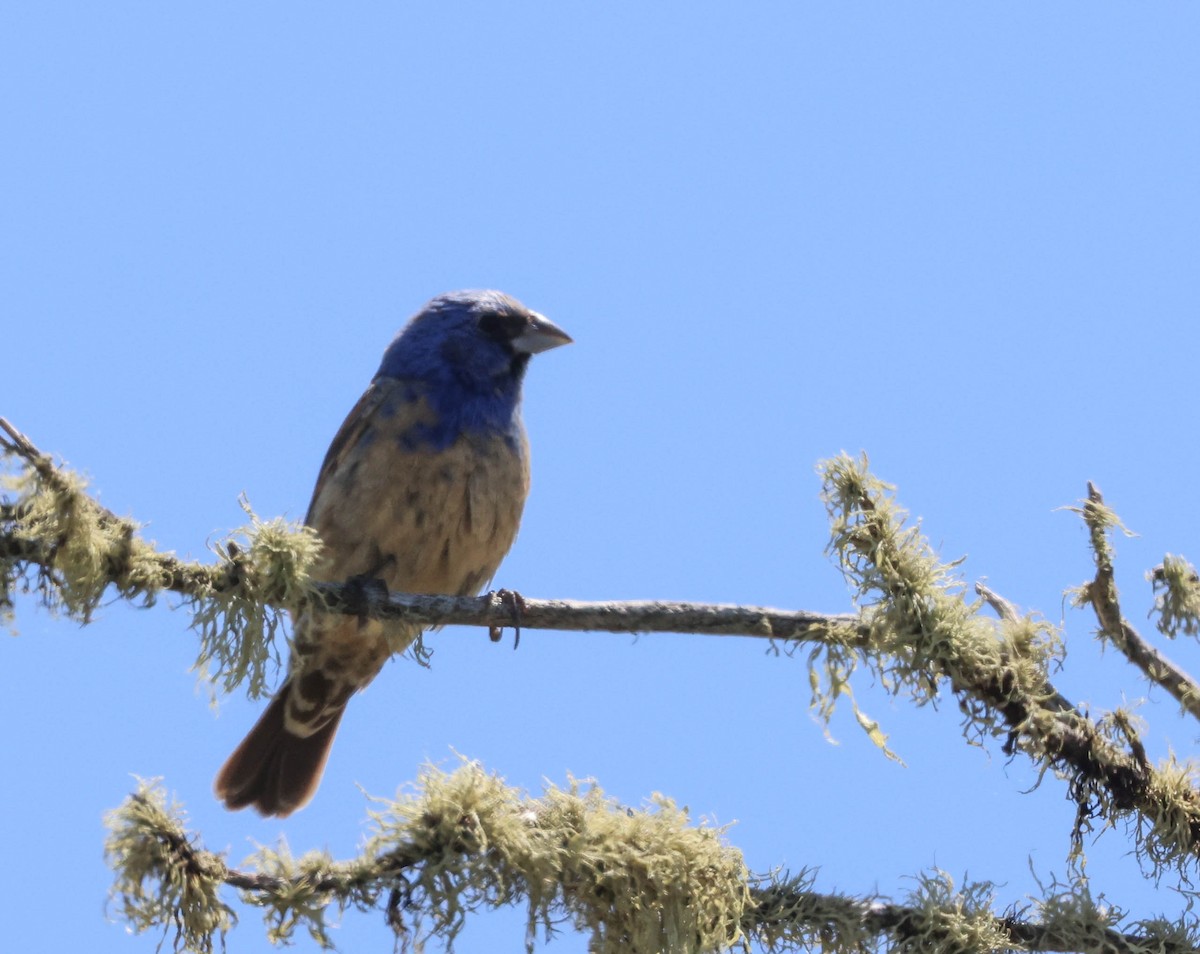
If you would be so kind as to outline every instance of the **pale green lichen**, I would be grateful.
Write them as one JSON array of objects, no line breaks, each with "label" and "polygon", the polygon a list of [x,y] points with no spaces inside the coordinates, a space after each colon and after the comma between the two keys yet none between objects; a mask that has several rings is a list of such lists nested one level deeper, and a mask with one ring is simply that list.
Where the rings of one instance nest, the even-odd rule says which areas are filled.
[{"label": "pale green lichen", "polygon": [[219,857],[195,847],[184,826],[180,805],[168,802],[164,791],[154,781],[140,781],[138,792],[105,818],[109,831],[105,849],[106,860],[117,876],[109,896],[134,934],[159,929],[165,935],[175,927],[174,949],[201,954],[209,954],[237,920],[235,914],[218,896],[228,869]]},{"label": "pale green lichen", "polygon": [[595,785],[548,786],[541,797],[529,797],[471,762],[449,773],[429,767],[412,789],[374,814],[375,831],[359,858],[338,863],[321,851],[294,858],[286,846],[262,849],[237,872],[198,845],[158,787],[145,785],[109,818],[108,861],[117,871],[113,895],[134,931],[176,928],[175,949],[208,954],[236,920],[218,894],[224,883],[237,888],[245,902],[262,909],[271,942],[290,944],[302,928],[322,948],[333,947],[328,912],[382,909],[401,949],[420,949],[432,939],[451,951],[469,915],[480,908],[525,903],[527,910],[526,948],[531,951],[540,933],[548,938],[565,918],[589,937],[589,950],[599,952],[714,952],[757,945],[768,951],[821,949],[829,954],[863,954],[882,950],[963,954],[1030,949],[1175,954],[1196,949],[1197,930],[1194,918],[1175,923],[1160,917],[1130,923],[1122,910],[1090,894],[1084,877],[1039,886],[1042,896],[1028,899],[1037,915],[998,910],[995,885],[987,881],[956,883],[942,870],[918,874],[915,889],[898,901],[815,891],[815,871],[789,876],[750,877],[737,850],[724,843],[724,830],[692,823],[685,811],[658,795],[643,809],[630,809],[605,796]]},{"label": "pale green lichen", "polygon": [[1132,921],[1121,907],[1109,903],[1103,895],[1093,897],[1086,878],[1076,876],[1065,882],[1037,880],[1041,894],[1027,898],[1025,905],[999,909],[994,882],[965,880],[960,888],[947,873],[936,869],[916,876],[917,887],[905,897],[891,902],[879,896],[857,897],[813,890],[814,874],[805,870],[799,877],[767,879],[753,889],[756,906],[747,918],[746,933],[769,951],[818,950],[831,954],[872,954],[881,950],[945,954],[988,954],[1013,951],[1075,951],[1101,954],[1194,954],[1200,935],[1194,919],[1172,921],[1162,917]]},{"label": "pale green lichen", "polygon": [[[96,503],[87,493],[85,479],[63,467],[43,472],[31,466],[5,478],[4,487],[13,496],[5,499],[4,534],[45,555],[45,560],[27,580],[27,588],[37,591],[45,607],[83,623],[89,622],[111,584],[125,599],[140,599],[144,605],[152,605],[166,583],[158,552],[138,536],[138,525],[128,519],[116,517]],[[11,602],[11,595],[26,568],[17,557],[6,557],[0,576],[4,581],[0,602]]]},{"label": "pale green lichen", "polygon": [[[996,705],[1017,698],[1033,703],[1047,695],[1048,668],[1061,658],[1061,640],[1055,628],[1035,617],[1000,622],[982,614],[982,601],[968,601],[955,563],[941,563],[916,526],[907,525],[907,515],[894,501],[894,489],[870,473],[865,459],[842,455],[822,463],[823,494],[831,524],[830,552],[835,555],[854,592],[869,638],[850,647],[831,643],[817,647],[810,657],[810,678],[818,711],[827,720],[839,695],[847,694],[848,679],[861,660],[891,693],[906,692],[920,706],[937,700],[942,680],[958,695],[967,740],[977,743],[986,738],[1007,738],[1011,730]],[[861,725],[877,734],[877,724],[855,712]]]},{"label": "pale green lichen", "polygon": [[417,946],[434,937],[450,950],[470,911],[526,901],[528,913],[526,945],[531,951],[539,931],[549,936],[564,917],[591,936],[591,950],[606,954],[635,951],[711,952],[739,943],[750,896],[742,854],[724,843],[724,829],[693,823],[685,810],[658,795],[643,809],[630,809],[605,796],[596,785],[549,786],[539,799],[523,794],[471,762],[450,773],[428,768],[413,789],[374,814],[375,832],[360,858],[340,864],[319,851],[294,860],[285,846],[261,849],[249,862],[254,871],[230,874],[222,860],[196,847],[160,790],[145,785],[111,816],[108,860],[118,873],[113,893],[134,930],[178,923],[177,949],[205,952],[232,924],[232,912],[216,896],[224,880],[241,888],[244,900],[264,910],[270,939],[287,943],[302,926],[321,947],[332,946],[325,919],[328,908],[373,908],[386,896],[386,914],[401,947]]},{"label": "pale green lichen", "polygon": [[1079,506],[1065,508],[1082,516],[1088,529],[1090,548],[1098,570],[1111,569],[1115,550],[1112,541],[1112,531],[1118,531],[1127,538],[1136,537],[1135,533],[1124,524],[1117,513],[1111,507],[1104,503],[1099,491],[1089,482],[1089,499],[1080,502]]},{"label": "pale green lichen", "polygon": [[1184,558],[1166,554],[1161,565],[1148,574],[1155,594],[1154,611],[1157,615],[1156,625],[1160,632],[1170,638],[1174,638],[1181,633],[1194,638],[1200,633],[1200,576],[1193,565]]},{"label": "pale green lichen", "polygon": [[1104,894],[1093,895],[1088,879],[1078,877],[1062,882],[1052,877],[1047,884],[1038,878],[1040,896],[1030,899],[1045,937],[1044,949],[1106,952],[1121,951],[1131,954],[1194,954],[1200,944],[1200,935],[1196,923],[1159,917],[1131,921],[1126,911],[1106,898]]},{"label": "pale green lichen", "polygon": [[1012,950],[1012,938],[993,913],[995,886],[989,882],[967,882],[956,891],[952,878],[945,872],[936,870],[917,875],[917,887],[904,904],[909,913],[888,931],[896,941],[892,950],[917,954],[977,954],[981,952]]},{"label": "pale green lichen", "polygon": [[251,700],[266,695],[281,661],[276,639],[285,615],[278,607],[296,608],[313,597],[309,573],[320,552],[321,543],[313,529],[278,518],[264,521],[257,517],[243,499],[242,505],[250,520],[212,548],[218,559],[212,583],[189,598],[193,618],[192,625],[201,642],[195,667],[202,677],[227,693],[242,685]]},{"label": "pale green lichen", "polygon": [[326,920],[326,912],[332,907],[344,908],[352,897],[354,880],[349,865],[336,863],[325,851],[311,851],[297,859],[292,856],[286,844],[281,842],[277,849],[262,848],[252,861],[257,874],[271,890],[254,891],[242,890],[241,897],[247,903],[263,909],[268,939],[276,944],[293,942],[298,928],[303,928],[320,948],[329,949],[334,947]]},{"label": "pale green lichen", "polygon": [[405,893],[418,912],[410,928],[415,937],[430,933],[450,943],[473,908],[509,904],[524,896],[528,904],[527,946],[531,951],[539,928],[548,933],[563,913],[591,937],[591,950],[605,954],[632,951],[714,952],[735,943],[748,897],[747,874],[739,852],[723,843],[723,829],[692,824],[686,811],[659,795],[643,810],[628,809],[605,796],[597,786],[572,782],[566,789],[550,786],[539,800],[527,797],[471,762],[449,774],[430,768],[421,777],[418,790],[375,815],[377,830],[367,853],[383,860],[399,854],[424,858],[419,868],[407,870]]},{"label": "pale green lichen", "polygon": [[111,585],[125,599],[152,606],[166,588],[182,592],[200,639],[196,670],[227,693],[244,683],[252,699],[264,694],[280,659],[275,640],[286,608],[297,607],[313,597],[308,575],[321,547],[314,530],[279,519],[262,521],[242,502],[250,521],[215,547],[218,563],[209,565],[182,561],[140,538],[138,524],[112,514],[87,493],[86,482],[71,471],[42,458],[4,477],[5,497],[0,503],[0,528],[9,544],[0,558],[0,620],[10,621],[14,594],[21,589],[36,592],[43,606],[87,624]]},{"label": "pale green lichen", "polygon": [[859,706],[853,692],[851,677],[857,668],[863,650],[857,629],[846,628],[841,630],[829,629],[825,640],[818,642],[808,654],[807,665],[811,693],[810,708],[821,722],[826,738],[832,741],[829,725],[838,702],[844,698],[850,702],[856,721],[869,739],[889,758],[903,765],[903,760],[887,746],[888,738],[878,722],[865,713]]},{"label": "pale green lichen", "polygon": [[[1123,819],[1133,824],[1138,855],[1153,868],[1173,863],[1181,872],[1195,870],[1200,806],[1195,780],[1170,762],[1156,770],[1148,764],[1131,717],[1120,712],[1093,721],[1057,695],[1049,680],[1049,668],[1061,661],[1061,641],[1055,629],[1033,617],[997,620],[982,615],[980,603],[966,600],[952,564],[943,564],[894,502],[891,488],[870,474],[864,461],[842,456],[823,463],[824,493],[832,524],[831,546],[855,592],[867,636],[852,646],[818,646],[810,660],[819,711],[827,716],[857,663],[866,666],[890,692],[905,691],[918,705],[936,701],[943,684],[952,691],[962,713],[967,741],[1002,740],[1007,753],[1023,748],[1042,768],[1062,775],[1077,809],[1070,859],[1083,865],[1083,837],[1097,825],[1111,827]],[[1108,559],[1107,531],[1121,525],[1113,511],[1089,500],[1085,508],[1100,563]],[[821,663],[828,682],[821,683]]]},{"label": "pale green lichen", "polygon": [[810,950],[864,954],[878,949],[878,932],[869,927],[866,915],[880,900],[878,896],[859,897],[815,890],[817,870],[805,868],[795,875],[779,874],[754,880],[752,887],[754,906],[748,910],[743,923],[743,933],[769,951]]},{"label": "pale green lichen", "polygon": [[1200,766],[1191,758],[1180,763],[1172,753],[1156,765],[1147,794],[1147,806],[1143,808],[1135,834],[1135,851],[1157,878],[1170,866],[1185,876],[1196,868],[1197,831],[1200,827],[1200,808],[1198,804],[1197,787],[1200,782]]},{"label": "pale green lichen", "polygon": [[[106,854],[118,874],[113,893],[133,931],[175,927],[177,948],[207,952],[236,920],[218,894],[223,883],[235,883],[265,914],[271,940],[289,942],[301,926],[322,946],[331,944],[324,915],[333,906],[374,907],[386,891],[389,921],[403,944],[432,935],[451,945],[471,909],[523,901],[528,905],[527,946],[565,916],[591,935],[593,950],[717,950],[745,939],[756,916],[770,914],[771,931],[753,931],[767,946],[816,938],[827,950],[865,950],[876,935],[863,926],[875,910],[870,903],[847,898],[750,887],[740,854],[723,843],[721,829],[691,825],[686,812],[658,795],[647,809],[634,811],[577,782],[530,799],[472,765],[452,773],[426,772],[417,791],[377,815],[377,834],[363,857],[341,864],[318,852],[293,860],[285,849],[261,851],[255,877],[236,883],[220,857],[198,849],[159,789],[145,786],[111,817]],[[943,681],[957,694],[971,742],[1014,732],[1030,739],[1052,737],[1055,719],[1080,716],[1041,706],[1050,691],[1046,673],[1062,652],[1055,629],[1031,617],[993,621],[965,598],[954,564],[942,564],[881,482],[860,462],[843,456],[822,465],[833,530],[831,542],[862,608],[862,625],[835,630],[809,658],[815,709],[828,720],[839,697],[853,698],[849,679],[861,661],[892,692],[907,690],[919,704],[935,701]],[[228,690],[245,681],[254,695],[264,691],[281,614],[268,606],[297,607],[313,597],[308,575],[320,545],[309,529],[254,517],[219,548],[215,567],[181,562],[140,539],[136,523],[110,513],[87,494],[84,480],[64,469],[33,465],[7,479],[0,520],[8,547],[0,558],[0,615],[10,614],[15,591],[35,589],[47,606],[86,623],[112,584],[122,597],[151,605],[166,587],[188,591],[203,641],[198,665]],[[1196,765],[1171,758],[1146,771],[1147,786],[1115,793],[1103,773],[1112,751],[1145,760],[1131,716],[1119,711],[1094,723],[1096,773],[1063,771],[1081,816],[1073,836],[1078,853],[1089,818],[1108,826],[1136,811],[1135,850],[1156,878],[1173,866],[1186,878],[1192,872],[1200,827]],[[959,889],[939,872],[923,879],[894,936],[913,950],[985,950],[998,943],[989,885]],[[1155,577],[1161,630],[1194,634],[1200,626],[1200,584],[1190,563],[1168,555]],[[1089,909],[1052,896],[1040,902],[1044,922],[1065,935],[1074,950],[1103,949],[1102,935],[1120,920],[1098,904]],[[1144,937],[1128,950],[1170,952],[1194,949],[1194,926],[1153,919],[1134,923]],[[1084,507],[1098,564],[1112,559],[1108,531],[1121,525],[1112,510],[1091,501]],[[877,745],[888,751],[880,725],[855,707],[855,716]],[[1008,726],[997,710],[1009,705],[1028,711],[1024,724]]]}]

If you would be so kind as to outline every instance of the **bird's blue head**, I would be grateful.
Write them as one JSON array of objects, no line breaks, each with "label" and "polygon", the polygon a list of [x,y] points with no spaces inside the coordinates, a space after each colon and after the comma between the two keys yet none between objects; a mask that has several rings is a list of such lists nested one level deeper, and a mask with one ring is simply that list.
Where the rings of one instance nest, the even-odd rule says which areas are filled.
[{"label": "bird's blue head", "polygon": [[377,376],[410,382],[414,387],[413,395],[426,399],[437,419],[437,425],[424,426],[419,442],[445,448],[463,432],[493,432],[507,436],[517,431],[521,384],[528,361],[533,354],[572,342],[570,337],[549,320],[499,291],[457,291],[436,297],[411,319],[385,351]]}]

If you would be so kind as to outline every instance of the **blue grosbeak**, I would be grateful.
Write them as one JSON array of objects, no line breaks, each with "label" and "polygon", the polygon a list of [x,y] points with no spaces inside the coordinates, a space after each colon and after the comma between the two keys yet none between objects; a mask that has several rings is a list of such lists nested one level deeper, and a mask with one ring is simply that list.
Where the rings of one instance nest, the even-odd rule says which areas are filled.
[{"label": "blue grosbeak", "polygon": [[[474,595],[490,580],[514,540],[529,485],[528,445],[519,412],[522,380],[531,355],[572,341],[560,328],[512,298],[496,291],[463,291],[438,296],[414,316],[386,350],[379,371],[334,438],[321,469],[306,520],[325,544],[312,576],[319,581],[382,580],[392,591]],[[369,684],[391,654],[404,650],[420,633],[421,627],[306,610],[296,616],[289,675],[260,719],[219,771],[215,793],[231,810],[253,805],[262,815],[283,817],[309,802],[317,789],[338,724],[351,694]]]}]

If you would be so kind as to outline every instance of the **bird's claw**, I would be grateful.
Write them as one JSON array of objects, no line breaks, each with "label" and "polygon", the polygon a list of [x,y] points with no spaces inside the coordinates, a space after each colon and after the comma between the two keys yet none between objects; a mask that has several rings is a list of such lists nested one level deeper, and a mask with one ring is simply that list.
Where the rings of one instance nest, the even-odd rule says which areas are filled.
[{"label": "bird's claw", "polygon": [[368,611],[372,602],[380,600],[387,601],[389,594],[388,587],[382,579],[363,574],[350,577],[346,582],[346,600],[351,611],[358,617],[360,624],[365,624],[368,618]]},{"label": "bird's claw", "polygon": [[[498,600],[507,607],[512,615],[512,624],[514,631],[514,650],[519,647],[522,617],[526,607],[524,599],[519,592],[501,588],[490,595]],[[489,626],[489,637],[492,642],[499,642],[502,636],[503,627],[494,624]]]}]

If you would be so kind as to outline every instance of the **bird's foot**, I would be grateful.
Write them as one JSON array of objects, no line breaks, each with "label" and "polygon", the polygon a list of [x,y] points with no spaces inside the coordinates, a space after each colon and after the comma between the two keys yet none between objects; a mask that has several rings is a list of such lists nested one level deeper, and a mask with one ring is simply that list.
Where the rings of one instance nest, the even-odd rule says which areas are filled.
[{"label": "bird's foot", "polygon": [[390,595],[386,584],[382,579],[362,574],[353,576],[346,580],[346,598],[349,609],[358,617],[360,625],[365,624],[368,618],[368,611],[373,602],[386,601]]},{"label": "bird's foot", "polygon": [[[512,624],[514,631],[514,650],[519,646],[522,618],[526,608],[524,598],[517,591],[502,589],[488,595],[497,599],[508,608],[512,616]],[[494,642],[499,642],[502,636],[503,627],[492,624],[489,628],[489,638]]]}]

